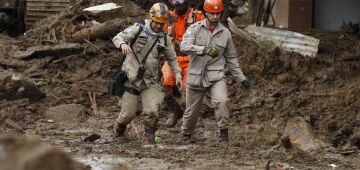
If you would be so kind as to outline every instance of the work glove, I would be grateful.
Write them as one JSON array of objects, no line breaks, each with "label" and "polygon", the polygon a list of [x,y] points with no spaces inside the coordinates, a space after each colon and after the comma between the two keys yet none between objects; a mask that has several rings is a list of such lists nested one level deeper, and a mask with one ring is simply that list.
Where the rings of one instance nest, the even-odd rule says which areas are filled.
[{"label": "work glove", "polygon": [[205,47],[203,51],[204,53],[204,54],[208,55],[212,57],[217,57],[218,53],[218,50],[214,47]]},{"label": "work glove", "polygon": [[251,84],[249,80],[245,79],[246,80],[241,81],[241,85],[248,89],[251,87]]}]

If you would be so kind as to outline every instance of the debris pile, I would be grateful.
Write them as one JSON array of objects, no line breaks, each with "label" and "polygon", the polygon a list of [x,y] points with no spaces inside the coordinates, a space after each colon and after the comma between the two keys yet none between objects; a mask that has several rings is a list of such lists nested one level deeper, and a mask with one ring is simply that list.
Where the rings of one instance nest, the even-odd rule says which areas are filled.
[{"label": "debris pile", "polygon": [[[0,122],[8,122],[0,126],[0,133],[13,133],[13,130],[39,134],[56,140],[61,140],[60,145],[68,147],[77,151],[82,149],[90,152],[86,144],[102,142],[100,154],[107,153],[133,157],[155,157],[165,158],[183,165],[186,161],[196,159],[221,159],[225,157],[234,162],[258,159],[248,165],[258,165],[260,160],[271,158],[275,160],[286,160],[302,164],[312,165],[315,159],[326,166],[331,161],[321,153],[328,148],[340,150],[359,147],[360,107],[360,80],[359,39],[353,32],[328,32],[313,30],[303,34],[320,40],[316,58],[305,57],[298,53],[283,50],[278,47],[259,47],[259,41],[249,38],[245,39],[233,33],[233,38],[242,70],[251,81],[252,87],[251,91],[239,90],[231,76],[227,76],[231,110],[232,114],[230,132],[232,136],[230,148],[220,147],[214,142],[217,136],[213,116],[205,119],[205,127],[196,133],[200,134],[205,133],[208,138],[200,146],[188,151],[189,156],[178,150],[170,150],[166,152],[156,152],[140,147],[135,140],[123,146],[109,137],[119,109],[116,97],[107,95],[108,80],[119,67],[119,62],[123,56],[112,44],[111,38],[125,28],[146,18],[147,13],[129,0],[104,0],[100,1],[88,0],[72,1],[68,10],[42,21],[26,32],[26,36],[14,40],[1,35],[2,44],[0,51],[0,76],[5,70],[23,74],[27,83],[14,84],[9,78],[0,78]],[[85,8],[112,2],[124,9],[119,17],[102,17],[83,12]],[[162,143],[175,144],[178,137],[170,134],[168,138],[162,137]],[[84,132],[79,130],[76,134],[62,130],[94,128],[96,132]],[[32,87],[31,93],[21,93],[23,85],[24,87]],[[236,16],[234,25],[240,25],[241,18]],[[311,153],[312,157],[307,159],[302,153]],[[137,126],[132,124],[130,128],[137,132]],[[167,112],[163,111],[159,114],[167,117]],[[297,159],[298,155],[305,157],[302,161]],[[96,133],[93,139],[86,138]],[[346,154],[356,153],[346,150]],[[278,165],[269,163],[269,167]],[[4,85],[11,82],[11,86]]]},{"label": "debris pile", "polygon": [[[94,14],[94,12],[89,11],[89,7],[100,6],[106,3],[110,4],[114,1],[107,0],[96,1],[92,0],[85,0],[77,1],[73,0],[70,4],[68,9],[63,11],[59,14],[50,17],[37,23],[36,25],[26,32],[26,36],[31,39],[34,39],[36,43],[40,45],[62,43],[78,41],[83,41],[83,39],[94,40],[97,38],[108,38],[114,36],[120,30],[130,25],[135,21],[139,18],[140,20],[145,17],[140,8],[126,0],[122,1],[118,0],[118,9],[111,12]],[[131,9],[124,13],[123,9]]]}]

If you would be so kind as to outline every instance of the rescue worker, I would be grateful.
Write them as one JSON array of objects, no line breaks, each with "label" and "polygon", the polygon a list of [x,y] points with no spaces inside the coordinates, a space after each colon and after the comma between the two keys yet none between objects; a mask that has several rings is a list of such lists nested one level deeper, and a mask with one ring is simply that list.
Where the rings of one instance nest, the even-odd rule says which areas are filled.
[{"label": "rescue worker", "polygon": [[[169,21],[165,27],[165,29],[172,38],[173,44],[174,44],[178,62],[181,69],[182,79],[182,83],[183,85],[181,90],[184,95],[186,87],[185,89],[187,71],[189,63],[189,56],[185,54],[180,51],[180,45],[183,36],[186,31],[187,27],[196,22],[204,19],[204,16],[201,11],[197,11],[189,6],[188,0],[174,0],[175,9],[171,12],[170,17],[168,20]],[[181,104],[180,106],[173,95],[178,92],[173,90],[175,82],[175,78],[173,73],[170,68],[168,63],[166,61],[162,69],[164,78],[163,83],[166,90],[166,94],[165,101],[170,109],[174,111],[170,113],[168,120],[167,118],[166,125],[168,127],[174,127],[179,119],[182,117],[184,111],[181,105],[185,105],[185,102],[180,102]]]},{"label": "rescue worker", "polygon": [[204,4],[205,20],[195,23],[188,28],[181,43],[181,51],[190,54],[190,64],[188,70],[186,90],[186,109],[183,118],[183,122],[181,127],[183,140],[191,140],[196,124],[203,98],[206,93],[210,94],[212,107],[214,108],[218,127],[220,130],[220,142],[228,142],[229,109],[228,102],[227,86],[226,85],[224,68],[226,64],[229,69],[236,80],[239,86],[250,87],[250,82],[244,75],[239,65],[236,52],[230,31],[219,22],[221,18],[224,8],[222,0],[205,0]]},{"label": "rescue worker", "polygon": [[116,125],[115,129],[117,136],[122,137],[126,129],[126,125],[130,123],[136,116],[137,109],[139,108],[138,104],[138,100],[140,97],[143,111],[145,130],[145,142],[149,143],[153,143],[154,139],[154,135],[157,129],[159,116],[158,112],[159,106],[162,102],[164,97],[163,88],[161,82],[161,74],[162,60],[161,56],[166,56],[172,70],[175,74],[175,81],[177,86],[181,87],[181,75],[179,66],[176,57],[176,53],[168,35],[164,31],[164,26],[167,21],[168,11],[168,7],[162,3],[155,3],[150,10],[150,20],[145,20],[145,25],[135,24],[116,35],[113,39],[113,42],[117,48],[121,48],[122,51],[126,56],[122,69],[127,73],[128,79],[125,83],[126,88],[121,100],[121,111],[116,121]]}]

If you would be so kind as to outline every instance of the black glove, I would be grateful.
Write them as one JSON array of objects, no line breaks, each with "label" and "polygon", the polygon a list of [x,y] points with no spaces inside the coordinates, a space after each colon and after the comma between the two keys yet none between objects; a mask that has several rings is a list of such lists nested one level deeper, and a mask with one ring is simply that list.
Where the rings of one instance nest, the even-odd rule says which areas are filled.
[{"label": "black glove", "polygon": [[245,79],[246,80],[241,81],[241,85],[245,87],[246,88],[250,88],[251,86],[251,84],[249,80]]},{"label": "black glove", "polygon": [[203,51],[204,53],[204,54],[208,55],[212,57],[217,57],[218,53],[217,49],[214,47],[205,47]]}]

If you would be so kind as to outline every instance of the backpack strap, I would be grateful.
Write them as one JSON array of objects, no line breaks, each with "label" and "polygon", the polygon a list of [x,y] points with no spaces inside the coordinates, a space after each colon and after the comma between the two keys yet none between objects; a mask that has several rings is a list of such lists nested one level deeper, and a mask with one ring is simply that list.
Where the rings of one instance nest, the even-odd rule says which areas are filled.
[{"label": "backpack strap", "polygon": [[132,40],[130,44],[130,47],[133,52],[134,55],[139,64],[140,64],[140,62],[137,56],[132,47],[138,38],[139,36],[142,32],[144,28],[144,26],[142,22],[140,25],[139,23],[139,31],[137,32],[135,36]]},{"label": "backpack strap", "polygon": [[167,47],[167,35],[168,34],[164,33],[164,46]]},{"label": "backpack strap", "polygon": [[139,24],[139,30],[131,42],[130,44],[131,48],[135,42],[136,41],[143,30],[144,25],[142,24],[143,23]]},{"label": "backpack strap", "polygon": [[153,49],[157,42],[158,42],[159,36],[156,37],[158,38],[156,38],[148,52],[146,54],[142,61],[143,62],[138,64],[141,64],[142,66],[145,65],[146,60],[148,56]]}]

